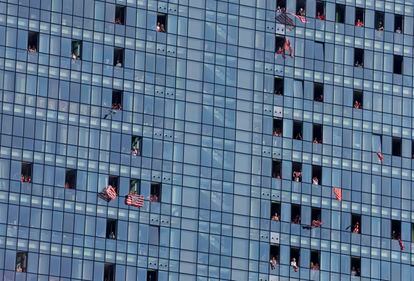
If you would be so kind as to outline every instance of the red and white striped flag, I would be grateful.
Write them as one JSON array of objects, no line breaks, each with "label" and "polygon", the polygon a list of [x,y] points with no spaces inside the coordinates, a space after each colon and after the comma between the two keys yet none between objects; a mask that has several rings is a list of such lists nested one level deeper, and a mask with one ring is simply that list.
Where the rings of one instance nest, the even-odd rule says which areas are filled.
[{"label": "red and white striped flag", "polygon": [[143,207],[144,203],[144,197],[143,195],[133,194],[128,194],[125,199],[125,204],[129,206],[138,207],[138,208]]},{"label": "red and white striped flag", "polygon": [[342,200],[342,192],[341,188],[335,187],[334,186],[333,191],[337,200],[340,201]]},{"label": "red and white striped flag", "polygon": [[400,247],[401,251],[404,251],[405,247],[401,238],[398,239],[398,240]]},{"label": "red and white striped flag", "polygon": [[382,163],[384,159],[384,157],[381,151],[377,151],[376,153],[378,158]]},{"label": "red and white striped flag", "polygon": [[301,15],[292,14],[303,23],[307,23],[308,22],[305,16],[299,16]]}]

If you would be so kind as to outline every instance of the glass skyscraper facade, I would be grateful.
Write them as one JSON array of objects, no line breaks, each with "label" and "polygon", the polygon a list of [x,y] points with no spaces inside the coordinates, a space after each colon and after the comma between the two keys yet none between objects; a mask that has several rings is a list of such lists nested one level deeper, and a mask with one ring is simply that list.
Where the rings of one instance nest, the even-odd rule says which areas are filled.
[{"label": "glass skyscraper facade", "polygon": [[296,280],[414,280],[414,196],[412,167],[414,163],[413,94],[414,0],[366,1],[314,0],[0,0],[0,281],[46,280],[141,281],[244,280],[273,281]]}]

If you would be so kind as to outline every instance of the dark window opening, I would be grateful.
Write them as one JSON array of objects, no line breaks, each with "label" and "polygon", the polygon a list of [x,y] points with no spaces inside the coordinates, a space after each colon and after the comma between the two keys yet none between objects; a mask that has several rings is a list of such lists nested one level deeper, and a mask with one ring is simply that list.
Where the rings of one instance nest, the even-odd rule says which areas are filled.
[{"label": "dark window opening", "polygon": [[358,27],[363,27],[364,25],[364,9],[362,8],[356,8],[355,13],[355,25]]},{"label": "dark window opening", "polygon": [[279,95],[283,95],[284,93],[284,79],[280,77],[275,77],[274,80],[274,94]]},{"label": "dark window opening", "polygon": [[312,226],[314,223],[315,222],[321,222],[321,209],[319,208],[312,208],[311,213]]},{"label": "dark window opening", "polygon": [[126,10],[125,6],[123,6],[117,5],[115,8],[115,23],[118,24],[124,25],[125,23],[125,18]]},{"label": "dark window opening", "polygon": [[106,230],[106,238],[109,239],[116,239],[117,231],[117,220],[113,219],[107,219]]},{"label": "dark window opening", "polygon": [[279,137],[283,135],[283,119],[273,119],[273,135]]},{"label": "dark window opening", "polygon": [[141,155],[142,137],[140,136],[132,136],[131,145],[131,152],[133,156],[137,156]]},{"label": "dark window opening", "polygon": [[322,143],[323,137],[323,126],[319,124],[313,124],[313,143],[317,144]]},{"label": "dark window opening", "polygon": [[292,204],[291,207],[291,222],[294,224],[300,224],[301,222],[301,207],[300,205]]},{"label": "dark window opening", "polygon": [[271,220],[274,221],[280,221],[281,215],[280,213],[281,207],[280,203],[276,202],[272,202],[271,205]]},{"label": "dark window opening", "polygon": [[281,179],[282,175],[282,162],[279,160],[273,160],[272,163],[272,178]]},{"label": "dark window opening", "polygon": [[355,48],[354,51],[354,63],[355,67],[364,67],[364,50],[359,48]]},{"label": "dark window opening", "polygon": [[275,48],[276,54],[284,54],[285,50],[284,51],[285,38],[280,36],[276,36],[275,43]]},{"label": "dark window opening", "polygon": [[28,36],[28,51],[32,53],[36,53],[39,48],[39,33],[37,32],[29,31]]},{"label": "dark window opening", "polygon": [[76,177],[77,173],[76,169],[66,169],[65,180],[65,188],[68,189],[75,189],[76,187]]},{"label": "dark window opening", "polygon": [[129,193],[132,194],[136,194],[140,193],[140,180],[138,179],[131,179],[130,182],[130,186]]},{"label": "dark window opening", "polygon": [[391,238],[396,240],[401,239],[401,222],[396,220],[392,220],[391,223]]},{"label": "dark window opening", "polygon": [[16,272],[26,272],[27,270],[27,259],[28,253],[26,252],[17,252],[16,257],[16,269],[15,267]]},{"label": "dark window opening", "polygon": [[151,184],[150,197],[150,201],[153,202],[159,202],[161,201],[161,197],[162,189],[161,183],[156,182],[152,182]]},{"label": "dark window opening", "polygon": [[150,224],[149,231],[149,244],[154,245],[159,245],[159,226],[151,225]]},{"label": "dark window opening", "polygon": [[345,16],[346,10],[345,5],[341,4],[336,4],[336,6],[335,21],[338,23],[345,23]]},{"label": "dark window opening", "polygon": [[72,59],[75,60],[81,59],[82,47],[82,41],[78,40],[73,40],[72,43]]},{"label": "dark window opening", "polygon": [[105,263],[104,268],[104,281],[115,281],[115,264],[107,263]]},{"label": "dark window opening", "polygon": [[122,110],[122,102],[123,92],[118,90],[113,90],[112,93],[112,109],[117,110]]},{"label": "dark window opening", "polygon": [[108,181],[108,186],[112,186],[115,189],[116,193],[119,193],[119,177],[117,176],[109,176]]},{"label": "dark window opening", "polygon": [[361,215],[357,214],[351,214],[351,230],[353,233],[357,233],[357,234],[361,233],[362,226],[361,223]]},{"label": "dark window opening", "polygon": [[353,95],[353,107],[356,109],[362,109],[363,107],[363,95],[362,91],[354,90]]},{"label": "dark window opening", "polygon": [[382,12],[376,11],[375,14],[375,28],[379,31],[384,31],[384,13]]},{"label": "dark window opening", "polygon": [[312,184],[314,185],[318,185],[322,184],[322,168],[321,166],[313,165],[312,168]]},{"label": "dark window opening", "polygon": [[280,12],[285,12],[286,10],[286,0],[276,0],[276,4],[277,10],[275,11]]},{"label": "dark window opening", "polygon": [[292,167],[292,180],[296,182],[301,182],[302,178],[302,173],[301,175],[302,169],[302,163],[297,162],[293,162]]},{"label": "dark window opening", "polygon": [[298,271],[300,262],[300,249],[296,248],[291,248],[290,251],[290,259],[291,265],[293,269],[295,272]]},{"label": "dark window opening", "polygon": [[403,56],[398,55],[394,55],[393,72],[396,74],[402,74],[403,70]]},{"label": "dark window opening", "polygon": [[316,4],[316,18],[321,20],[325,20],[325,6],[323,1],[317,1]]},{"label": "dark window opening", "polygon": [[321,83],[314,83],[314,88],[313,86],[314,92],[314,101],[321,102],[325,101],[324,100],[324,85]]},{"label": "dark window opening", "polygon": [[158,272],[155,270],[148,270],[147,273],[147,281],[157,281],[158,279],[157,280],[158,276]]},{"label": "dark window opening", "polygon": [[280,248],[278,245],[272,245],[274,244],[270,245],[270,263],[269,261],[271,270],[274,270],[279,262]]},{"label": "dark window opening", "polygon": [[395,156],[401,156],[401,149],[402,143],[401,139],[397,138],[393,138],[392,141],[392,155]]},{"label": "dark window opening", "polygon": [[296,9],[297,15],[302,16],[306,16],[306,0],[297,0],[296,3]]},{"label": "dark window opening", "polygon": [[117,67],[122,67],[124,63],[124,49],[122,48],[114,48],[114,58],[113,65]]},{"label": "dark window opening", "polygon": [[360,258],[356,257],[351,257],[351,276],[360,276],[361,261]]},{"label": "dark window opening", "polygon": [[414,242],[414,223],[412,223],[411,226],[411,241]]},{"label": "dark window opening", "polygon": [[403,15],[401,15],[395,14],[394,25],[394,29],[396,33],[403,33],[404,20]]},{"label": "dark window opening", "polygon": [[29,183],[32,181],[32,177],[33,165],[32,163],[24,162],[21,165],[21,182],[25,182]]},{"label": "dark window opening", "polygon": [[166,32],[167,30],[167,15],[162,13],[158,13],[157,16],[157,22],[156,31],[159,32]]},{"label": "dark window opening", "polygon": [[302,122],[298,121],[294,121],[293,124],[293,135],[294,139],[298,140],[302,140],[302,136],[303,126]]},{"label": "dark window opening", "polygon": [[319,251],[313,250],[311,251],[310,264],[310,269],[313,270],[320,270],[320,255]]}]

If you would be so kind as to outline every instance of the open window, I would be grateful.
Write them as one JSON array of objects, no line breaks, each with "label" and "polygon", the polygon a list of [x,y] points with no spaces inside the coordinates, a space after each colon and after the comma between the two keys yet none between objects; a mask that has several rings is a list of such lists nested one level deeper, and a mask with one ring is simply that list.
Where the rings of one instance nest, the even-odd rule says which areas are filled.
[{"label": "open window", "polygon": [[140,193],[140,180],[138,179],[131,179],[130,182],[130,186],[129,193],[132,194],[136,194]]},{"label": "open window", "polygon": [[122,67],[124,63],[124,49],[122,48],[114,48],[114,58],[113,65],[117,67]]},{"label": "open window", "polygon": [[38,51],[39,47],[39,32],[29,31],[28,36],[28,51],[32,53],[36,53]]},{"label": "open window", "polygon": [[314,185],[318,185],[322,184],[322,167],[317,165],[312,165],[312,184]]},{"label": "open window", "polygon": [[361,232],[362,227],[361,220],[361,215],[357,214],[351,214],[351,229],[352,233],[360,234]]},{"label": "open window", "polygon": [[270,246],[270,257],[269,255],[270,262],[269,260],[270,265],[270,269],[273,270],[274,270],[279,263],[280,261],[279,257],[280,255],[280,248],[278,245],[272,244]]},{"label": "open window", "polygon": [[375,28],[379,31],[384,31],[384,13],[379,11],[375,11]]},{"label": "open window", "polygon": [[281,77],[275,77],[274,80],[274,94],[277,95],[283,95],[284,93],[284,79]]},{"label": "open window", "polygon": [[279,137],[283,135],[283,119],[275,118],[273,120],[273,136],[277,136]]},{"label": "open window", "polygon": [[296,0],[296,11],[297,15],[302,16],[306,16],[306,0]]},{"label": "open window", "polygon": [[27,265],[28,253],[26,252],[17,252],[16,257],[16,269],[15,267],[16,272],[26,272],[27,270]]},{"label": "open window", "polygon": [[106,238],[109,239],[116,239],[117,233],[117,220],[113,219],[107,219],[106,230]]},{"label": "open window", "polygon": [[276,4],[277,10],[275,11],[280,12],[285,12],[286,10],[286,0],[276,0]]},{"label": "open window", "polygon": [[131,153],[133,156],[137,156],[141,155],[142,143],[142,137],[140,136],[132,136],[131,145]]},{"label": "open window", "polygon": [[73,40],[71,45],[72,47],[72,59],[75,60],[79,60],[81,59],[82,47],[82,41],[80,40]]},{"label": "open window", "polygon": [[401,154],[402,142],[400,138],[392,138],[392,155],[395,156],[399,156],[400,158]]},{"label": "open window", "polygon": [[119,193],[119,177],[117,176],[112,176],[110,175],[108,179],[108,186],[112,186],[116,192],[117,193]]},{"label": "open window", "polygon": [[311,250],[310,263],[310,269],[313,270],[320,270],[320,252],[316,250]]},{"label": "open window", "polygon": [[76,187],[76,183],[77,173],[76,169],[66,169],[65,180],[65,186],[63,186],[67,189],[75,189]]},{"label": "open window", "polygon": [[286,41],[284,37],[280,36],[276,36],[275,43],[275,50],[276,54],[284,54],[285,50],[284,49],[285,40]]},{"label": "open window", "polygon": [[391,238],[396,240],[401,239],[401,221],[396,220],[392,220],[391,223]]},{"label": "open window", "polygon": [[338,23],[345,23],[345,17],[346,9],[345,5],[341,4],[336,4],[335,15],[335,21]]},{"label": "open window", "polygon": [[122,110],[122,106],[123,92],[119,90],[113,90],[112,93],[112,109],[117,110]]},{"label": "open window", "polygon": [[358,90],[354,90],[353,95],[353,107],[356,109],[362,109],[363,107],[363,92]]},{"label": "open window", "polygon": [[314,222],[319,222],[320,224],[321,220],[321,209],[319,208],[313,207],[311,210],[311,215],[312,225],[314,225]]},{"label": "open window", "polygon": [[301,222],[301,206],[296,204],[292,204],[291,207],[291,222],[294,224],[300,224]]},{"label": "open window", "polygon": [[162,188],[161,183],[157,182],[152,182],[151,184],[150,197],[150,201],[153,202],[161,202],[161,200]]},{"label": "open window", "polygon": [[282,162],[279,160],[277,160],[273,159],[272,164],[272,177],[277,179],[281,179],[282,175]]},{"label": "open window", "polygon": [[158,279],[158,274],[157,270],[155,270],[149,269],[147,272],[147,280],[145,281],[157,281]]},{"label": "open window", "polygon": [[31,183],[32,179],[33,164],[32,163],[24,162],[21,165],[21,182],[30,183]]},{"label": "open window", "polygon": [[320,124],[313,124],[313,143],[318,144],[322,143],[323,137],[323,126]]},{"label": "open window", "polygon": [[357,67],[364,67],[364,50],[359,48],[355,48],[354,51],[354,66]]},{"label": "open window", "polygon": [[358,257],[351,257],[351,276],[360,276],[361,262],[360,258]]},{"label": "open window", "polygon": [[303,125],[301,121],[294,121],[293,124],[293,138],[297,140],[301,140],[303,139],[302,135],[303,131]]},{"label": "open window", "polygon": [[125,6],[117,5],[116,4],[115,11],[115,23],[118,24],[124,25],[125,24],[126,8]]},{"label": "open window", "polygon": [[274,221],[280,221],[281,217],[280,209],[281,211],[281,206],[279,202],[272,202],[271,205],[271,220]]},{"label": "open window", "polygon": [[393,62],[393,72],[396,74],[402,74],[403,72],[403,56],[398,55],[394,55]]},{"label": "open window", "polygon": [[301,182],[302,178],[302,163],[297,162],[293,162],[292,167],[292,180],[296,182]]},{"label": "open window", "polygon": [[325,5],[323,1],[318,0],[317,2],[316,0],[316,18],[320,20],[325,20]]},{"label": "open window", "polygon": [[364,9],[362,8],[356,8],[355,11],[355,25],[358,27],[363,27],[364,25]]},{"label": "open window", "polygon": [[300,263],[300,249],[298,248],[293,248],[293,246],[290,250],[290,263],[292,267],[295,272],[298,271]]},{"label": "open window", "polygon": [[394,25],[394,29],[396,33],[403,33],[404,22],[404,18],[403,15],[395,14]]},{"label": "open window", "polygon": [[167,15],[163,13],[158,13],[157,16],[157,22],[156,31],[159,32],[167,32]]},{"label": "open window", "polygon": [[324,85],[321,83],[316,83],[315,81],[313,89],[314,91],[314,101],[321,102],[323,102],[324,98]]},{"label": "open window", "polygon": [[115,264],[109,263],[105,263],[104,268],[104,281],[115,281]]}]

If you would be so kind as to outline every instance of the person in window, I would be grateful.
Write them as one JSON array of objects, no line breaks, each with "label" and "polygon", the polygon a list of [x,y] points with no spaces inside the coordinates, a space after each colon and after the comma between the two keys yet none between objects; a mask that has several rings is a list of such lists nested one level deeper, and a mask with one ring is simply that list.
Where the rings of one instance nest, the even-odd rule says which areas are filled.
[{"label": "person in window", "polygon": [[115,233],[112,231],[111,232],[109,235],[109,239],[116,239]]},{"label": "person in window", "polygon": [[357,100],[355,100],[354,104],[354,108],[357,109],[361,109],[362,107],[361,103]]},{"label": "person in window", "polygon": [[274,212],[276,213],[272,216],[271,220],[272,218],[272,221],[280,221],[280,218],[277,212]]},{"label": "person in window", "polygon": [[16,272],[24,272],[22,265],[19,263],[16,265]]},{"label": "person in window", "polygon": [[65,189],[70,189],[71,187],[69,183],[67,181],[64,186]]},{"label": "person in window", "polygon": [[277,13],[281,13],[282,11],[280,6],[278,6],[276,10]]},{"label": "person in window", "polygon": [[157,22],[156,29],[157,32],[161,32],[161,23],[159,22]]},{"label": "person in window", "polygon": [[395,31],[397,33],[401,34],[402,32],[402,31],[401,27],[397,27]]},{"label": "person in window", "polygon": [[325,20],[325,16],[318,11],[317,14],[317,19],[321,20]]},{"label": "person in window", "polygon": [[315,137],[313,141],[314,144],[319,144],[320,142],[320,140],[319,139]]},{"label": "person in window", "polygon": [[355,67],[363,67],[363,63],[361,61],[361,63],[357,60],[355,63]]},{"label": "person in window", "polygon": [[283,46],[279,46],[279,47],[276,52],[276,54],[279,54],[284,55],[284,51],[282,47]]},{"label": "person in window", "polygon": [[301,171],[294,171],[293,174],[293,180],[297,182],[300,182],[301,180]]},{"label": "person in window", "polygon": [[316,101],[321,102],[323,102],[323,94],[319,94],[321,95],[317,96]]},{"label": "person in window", "polygon": [[300,8],[297,14],[297,15],[302,16],[306,16],[306,13],[304,8]]},{"label": "person in window", "polygon": [[379,21],[378,24],[377,30],[380,31],[384,31],[384,26],[382,21]]},{"label": "person in window", "polygon": [[76,61],[78,58],[78,57],[75,53],[74,51],[72,54],[72,60]]},{"label": "person in window", "polygon": [[356,24],[354,24],[358,27],[363,27],[364,25],[364,23],[360,20],[362,19],[357,19]]},{"label": "person in window", "polygon": [[318,218],[313,220],[312,219],[311,226],[312,228],[316,228],[321,227],[322,223],[322,221]]},{"label": "person in window", "polygon": [[122,24],[122,22],[120,18],[118,17],[116,18],[115,19],[115,24]]},{"label": "person in window", "polygon": [[122,63],[120,59],[117,59],[116,65],[114,66],[118,67],[122,67]]},{"label": "person in window", "polygon": [[292,258],[291,263],[291,265],[295,272],[297,272],[299,268],[298,266],[295,258]]},{"label": "person in window", "polygon": [[275,256],[272,256],[271,260],[270,258],[270,262],[271,270],[274,270],[277,265],[277,260]]},{"label": "person in window", "polygon": [[163,31],[165,33],[166,32],[164,24],[163,25],[162,23],[160,28],[162,33]]},{"label": "person in window", "polygon": [[112,105],[112,109],[117,110],[121,110],[122,108],[121,104],[119,103],[113,103]]},{"label": "person in window", "polygon": [[133,156],[135,156],[139,155],[139,149],[138,151],[137,147],[133,146],[131,152]]},{"label": "person in window", "polygon": [[36,46],[32,45],[31,46],[30,44],[28,49],[30,53],[36,53],[37,51]]},{"label": "person in window", "polygon": [[273,134],[273,135],[278,137],[282,136],[282,133],[280,128],[276,128]]},{"label": "person in window", "polygon": [[360,225],[358,221],[357,221],[354,226],[353,229],[353,231],[351,232],[359,234],[360,232]]},{"label": "person in window", "polygon": [[316,176],[312,178],[312,184],[315,185],[319,185],[319,180]]},{"label": "person in window", "polygon": [[299,214],[298,213],[292,221],[294,224],[300,224],[301,220],[301,218]]}]

